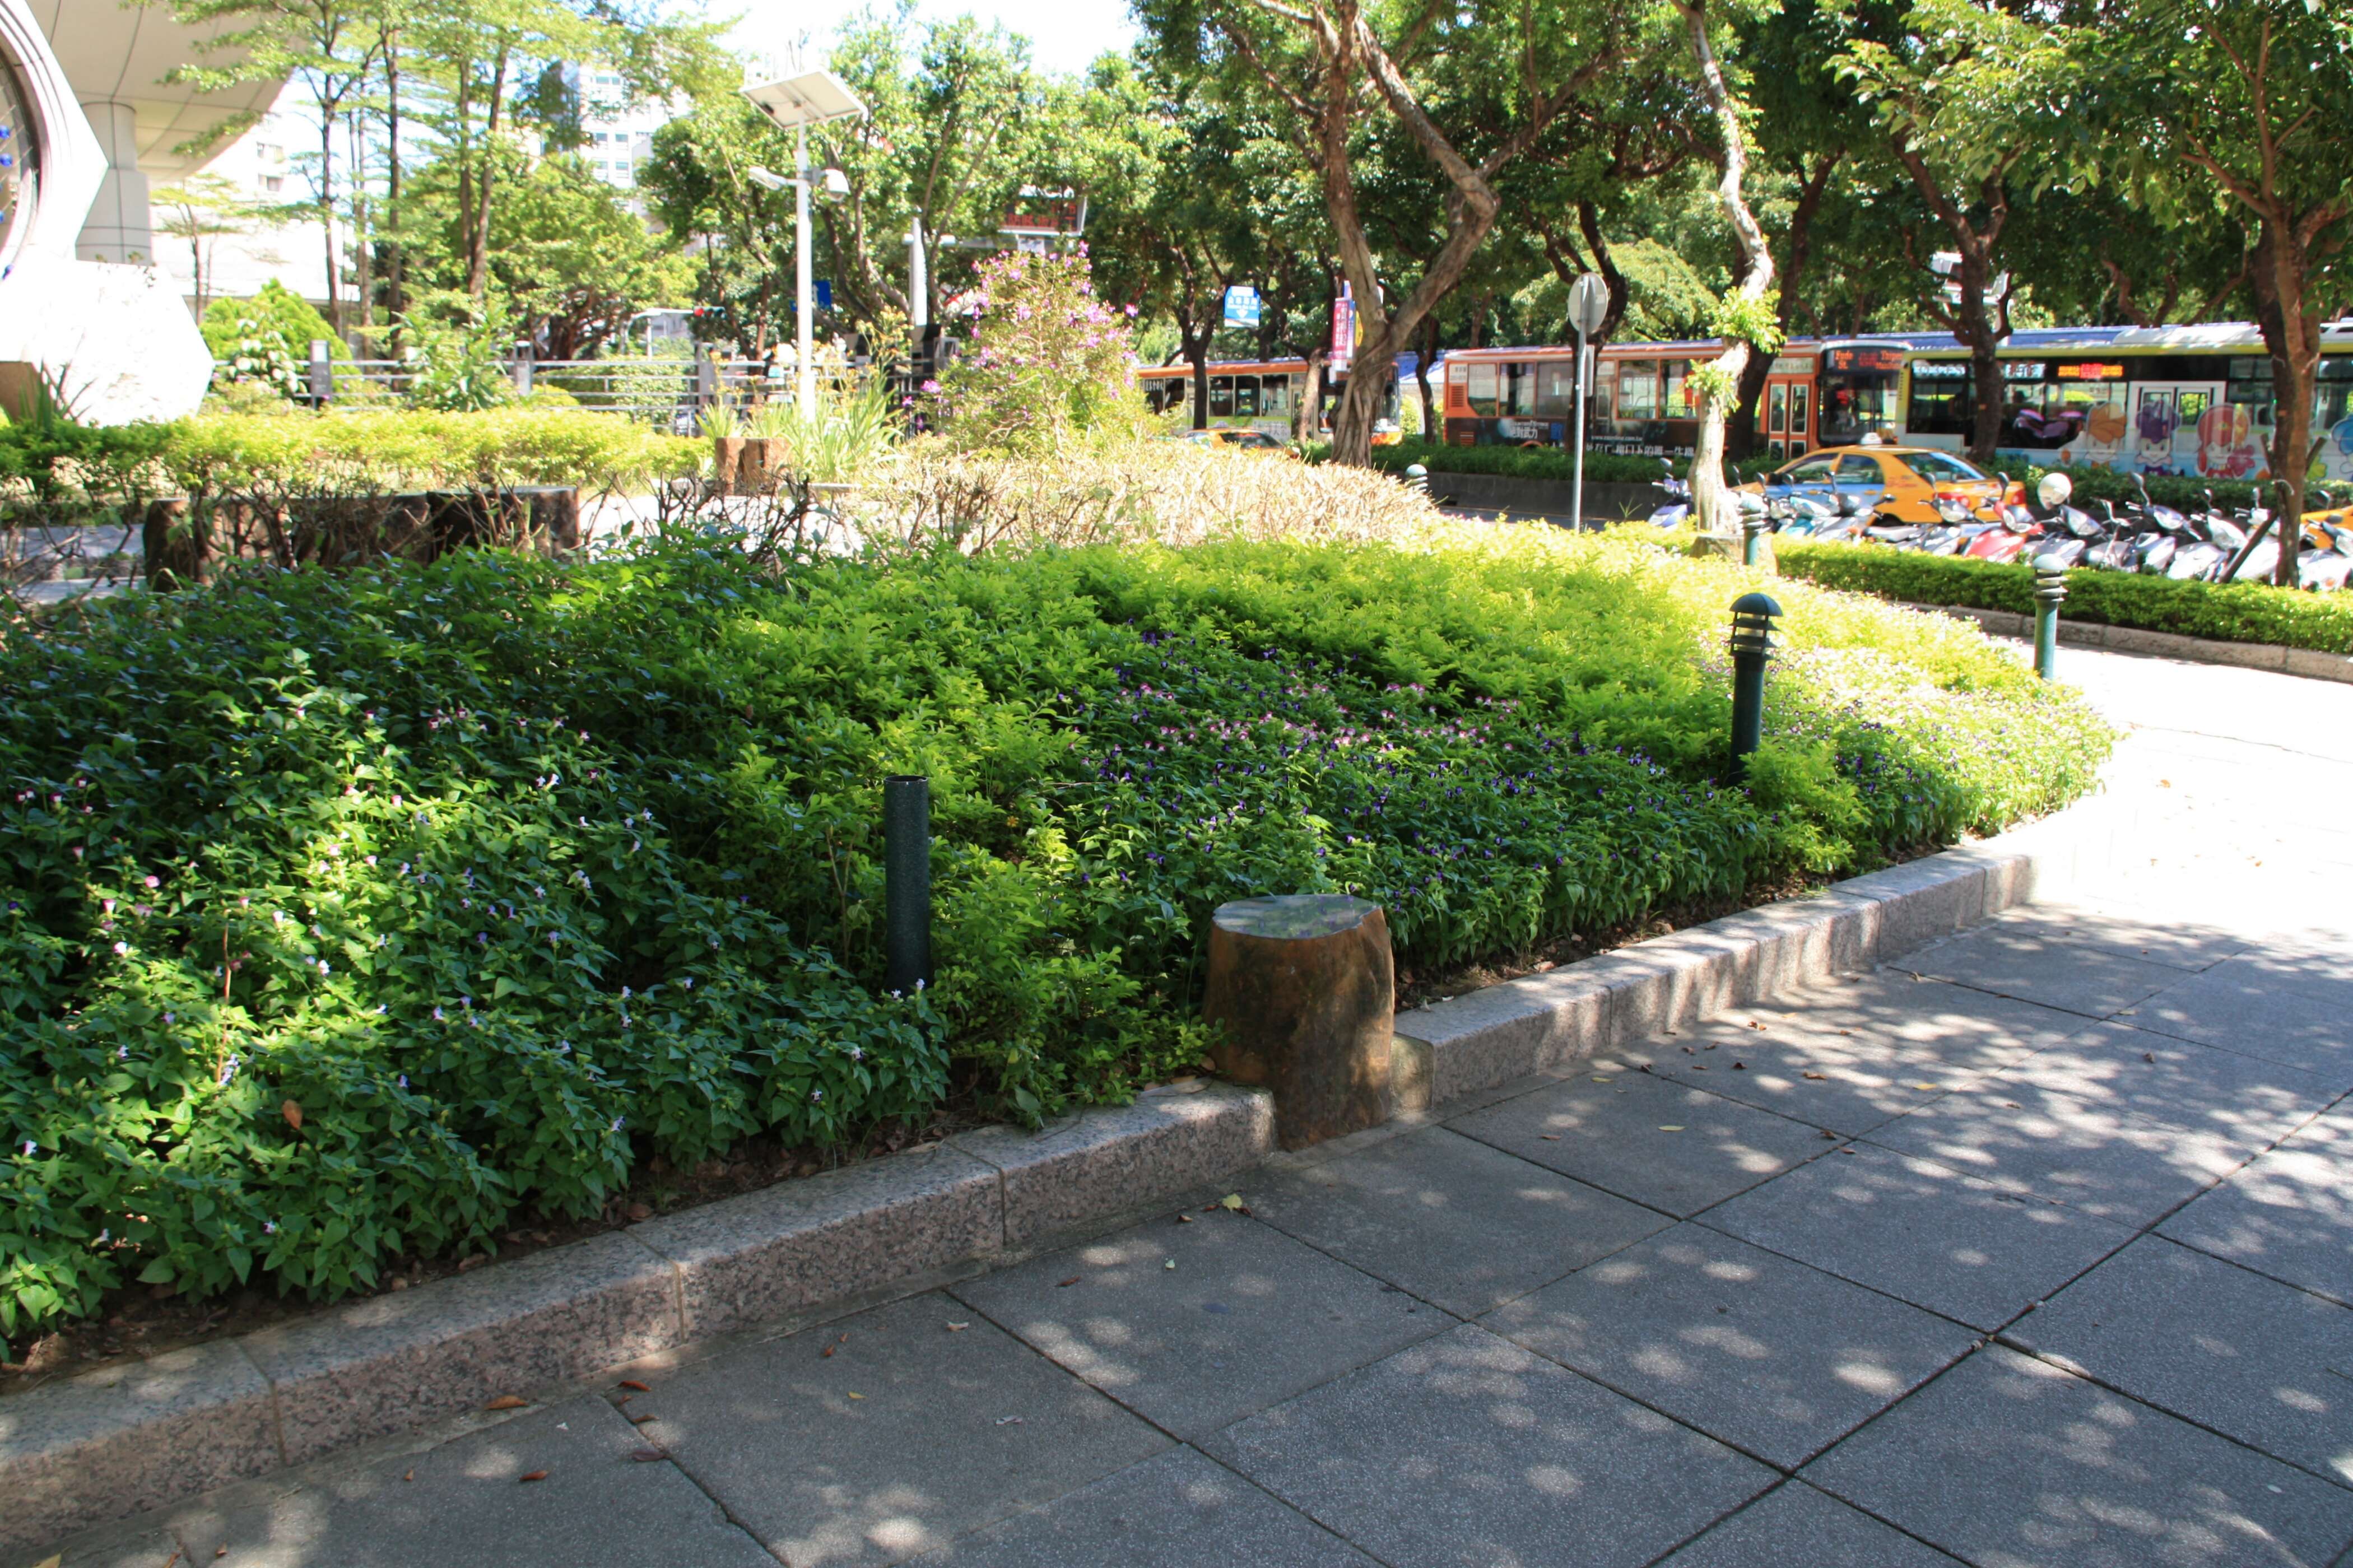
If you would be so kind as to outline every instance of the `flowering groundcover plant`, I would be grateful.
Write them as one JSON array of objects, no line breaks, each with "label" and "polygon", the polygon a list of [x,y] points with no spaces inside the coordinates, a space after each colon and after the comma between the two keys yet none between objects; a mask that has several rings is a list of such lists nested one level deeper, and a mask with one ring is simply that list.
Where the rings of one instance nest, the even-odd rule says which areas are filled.
[{"label": "flowering groundcover plant", "polygon": [[[694,1163],[755,1133],[833,1143],[958,1095],[1025,1121],[1108,1098],[1198,1062],[1201,932],[1216,903],[1253,893],[1354,889],[1386,904],[1406,963],[1478,958],[1805,868],[1841,871],[2060,805],[2089,785],[2108,736],[2082,708],[1963,628],[1789,584],[1791,642],[1775,673],[1767,749],[1728,787],[1722,609],[1746,580],[1635,544],[1507,531],[1396,545],[1238,542],[754,567],[732,548],[668,544],[634,558],[564,565],[485,552],[380,573],[248,574],[209,591],[93,603],[0,654],[0,1334],[57,1323],[134,1279],[209,1293],[257,1278],[325,1298],[370,1286],[395,1257],[473,1247],[524,1213],[593,1214],[646,1159]],[[908,770],[934,780],[937,981],[913,996],[881,990],[881,780]]]}]

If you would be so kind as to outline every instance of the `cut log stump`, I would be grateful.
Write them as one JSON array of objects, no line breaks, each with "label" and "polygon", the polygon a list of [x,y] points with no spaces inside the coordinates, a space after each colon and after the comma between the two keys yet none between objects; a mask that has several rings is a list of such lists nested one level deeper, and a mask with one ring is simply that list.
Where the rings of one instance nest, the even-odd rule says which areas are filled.
[{"label": "cut log stump", "polygon": [[1238,1082],[1269,1088],[1274,1093],[1277,1139],[1285,1149],[1300,1148],[1377,1124],[1386,1118],[1390,1083],[1394,976],[1390,939],[1382,909],[1368,901],[1337,894],[1253,898],[1222,905],[1212,915],[1205,1016],[1224,1028],[1213,1056],[1220,1070]]}]

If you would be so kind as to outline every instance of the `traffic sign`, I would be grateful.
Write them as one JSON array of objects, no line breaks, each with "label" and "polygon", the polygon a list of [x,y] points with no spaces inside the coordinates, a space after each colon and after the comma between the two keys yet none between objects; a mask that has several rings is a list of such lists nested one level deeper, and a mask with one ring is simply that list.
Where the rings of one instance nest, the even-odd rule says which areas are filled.
[{"label": "traffic sign", "polygon": [[1572,288],[1569,309],[1570,321],[1580,337],[1588,337],[1599,331],[1607,313],[1609,303],[1609,289],[1603,276],[1590,272],[1580,275]]},{"label": "traffic sign", "polygon": [[1223,300],[1223,323],[1229,327],[1255,328],[1261,325],[1262,313],[1262,300],[1258,290],[1250,285],[1232,285],[1226,289]]}]

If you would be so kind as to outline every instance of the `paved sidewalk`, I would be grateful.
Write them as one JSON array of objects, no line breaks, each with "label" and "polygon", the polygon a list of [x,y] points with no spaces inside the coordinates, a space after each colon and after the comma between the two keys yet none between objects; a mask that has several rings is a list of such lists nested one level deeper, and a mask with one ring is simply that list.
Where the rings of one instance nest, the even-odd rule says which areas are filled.
[{"label": "paved sidewalk", "polygon": [[1199,1204],[1024,1264],[792,1335],[668,1358],[620,1388],[227,1491],[68,1552],[72,1564],[503,1564],[987,1565],[1590,1565],[1594,1568],[2353,1568],[2353,686],[2070,650],[2062,664],[2116,719],[2137,725],[2084,829],[2120,846],[2113,872],[1881,968],[1266,1167],[1243,1184],[1246,1213]]}]

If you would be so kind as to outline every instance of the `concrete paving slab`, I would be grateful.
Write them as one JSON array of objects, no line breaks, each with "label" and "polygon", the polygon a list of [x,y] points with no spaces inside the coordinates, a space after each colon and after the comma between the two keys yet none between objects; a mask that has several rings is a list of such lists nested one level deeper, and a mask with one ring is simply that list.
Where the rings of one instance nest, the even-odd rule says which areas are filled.
[{"label": "concrete paving slab", "polygon": [[1687,1222],[1501,1309],[1483,1321],[1494,1331],[1776,1465],[1791,1469],[1970,1350],[1973,1330]]},{"label": "concrete paving slab", "polygon": [[2045,940],[2058,940],[2078,947],[2088,947],[2121,957],[2195,972],[2247,950],[2256,940],[2236,928],[2194,922],[2155,920],[2131,911],[2103,908],[2079,900],[2041,901],[2005,912],[1989,924],[1998,928],[2023,930]]},{"label": "concrete paving slab", "polygon": [[1189,1441],[1455,1324],[1451,1316],[1245,1215],[1211,1208],[1187,1225],[1171,1215],[955,1287],[955,1296],[1155,1424]]},{"label": "concrete paving slab", "polygon": [[671,1463],[633,1458],[647,1445],[635,1429],[603,1399],[584,1396],[555,1405],[420,1453],[390,1455],[354,1465],[326,1467],[305,1485],[259,1504],[215,1514],[198,1508],[172,1521],[187,1551],[183,1564],[217,1563],[225,1568],[506,1568],[522,1562],[636,1568],[648,1562],[691,1563],[713,1568],[775,1568],[775,1561]]},{"label": "concrete paving slab", "polygon": [[1866,1147],[1831,1154],[1708,1213],[1706,1226],[1980,1329],[1994,1330],[2128,1241],[2131,1231],[2052,1201],[2019,1194],[1930,1162]]},{"label": "concrete paving slab", "polygon": [[2311,1123],[2162,1223],[2158,1234],[2279,1279],[2353,1305],[2353,1117],[2333,1113]]},{"label": "concrete paving slab", "polygon": [[1627,1247],[1672,1223],[1666,1216],[1440,1127],[1387,1140],[1341,1158],[1261,1178],[1250,1190],[1253,1214],[1277,1228],[1461,1316],[1472,1317]]},{"label": "concrete paving slab", "polygon": [[[2241,1052],[2315,1073],[2341,1092],[2353,1089],[2353,963],[2275,956],[2258,951],[2222,962],[2136,1008],[2127,1019],[2136,1026]],[[2341,920],[2345,904],[2340,882],[2338,910]]]},{"label": "concrete paving slab", "polygon": [[2011,1078],[1997,1076],[1921,1107],[1872,1131],[1867,1142],[1944,1165],[2014,1191],[2063,1201],[2076,1209],[2137,1228],[2150,1224],[2253,1159],[2261,1148],[2212,1132],[2161,1126]]},{"label": "concrete paving slab", "polygon": [[923,1556],[919,1563],[951,1568],[1190,1568],[1210,1563],[1282,1568],[1374,1568],[1374,1560],[1197,1450],[1179,1447]]},{"label": "concrete paving slab", "polygon": [[187,1560],[185,1551],[175,1535],[166,1530],[142,1529],[129,1534],[111,1532],[105,1537],[66,1546],[60,1553],[44,1551],[29,1555],[0,1557],[11,1568],[177,1568]]},{"label": "concrete paving slab", "polygon": [[1559,1568],[1636,1568],[1773,1484],[1771,1469],[1475,1326],[1467,1325],[1238,1424],[1204,1446],[1293,1506],[1395,1568],[1543,1563]]},{"label": "concrete paving slab", "polygon": [[1168,1448],[1168,1438],[950,1297],[929,1293],[695,1364],[671,1376],[651,1375],[652,1393],[635,1394],[625,1413],[657,1416],[640,1428],[775,1555],[795,1564],[870,1564],[900,1562]]},{"label": "concrete paving slab", "polygon": [[1819,1130],[1762,1110],[1642,1071],[1597,1071],[1451,1120],[1448,1125],[1469,1137],[1668,1214],[1685,1218],[1813,1156],[1824,1147]]},{"label": "concrete paving slab", "polygon": [[2353,1486],[2353,1310],[2155,1237],[2144,1236],[2014,1325],[2007,1337],[2113,1387],[2343,1485]]},{"label": "concrete paving slab", "polygon": [[1875,1520],[1800,1481],[1792,1480],[1748,1505],[1661,1563],[1659,1568],[1954,1568],[1958,1561]]},{"label": "concrete paving slab", "polygon": [[2025,1355],[1989,1345],[1808,1467],[1803,1479],[1973,1563],[2015,1568],[2323,1568],[2353,1539],[2353,1493]]},{"label": "concrete paving slab", "polygon": [[2261,1147],[2278,1142],[2329,1106],[2339,1095],[2327,1079],[2291,1067],[2121,1024],[2102,1024],[1978,1084],[1977,1091],[1989,1094],[2006,1083],[2029,1090],[2059,1094],[2084,1105],[2182,1130],[2211,1132]]},{"label": "concrete paving slab", "polygon": [[2086,1026],[2081,1016],[1914,973],[1900,960],[1868,973],[1850,976],[1742,1009],[1685,1033],[1682,1044],[1708,1039],[1761,1044],[1809,1043],[1855,1048],[1883,1047],[1905,1057],[1926,1057],[1954,1071],[1999,1069],[2032,1052],[2061,1042]]},{"label": "concrete paving slab", "polygon": [[2050,917],[2040,922],[2021,920],[2000,922],[1947,939],[1897,961],[1901,968],[2012,998],[2093,1017],[2105,1017],[2181,981],[2182,970],[2168,964],[2122,956],[2103,947],[2075,940],[2060,920]]},{"label": "concrete paving slab", "polygon": [[[1954,1068],[1932,1055],[1883,1043],[1832,1037],[1778,1041],[1719,1030],[1699,1036],[1691,1054],[1683,1052],[1683,1039],[1669,1038],[1646,1042],[1651,1072],[1669,1081],[1689,1084],[1845,1136],[1860,1136],[1915,1107],[1985,1078],[1983,1071]],[[1736,1071],[1724,1060],[1726,1055],[1743,1065]],[[1716,1053],[1704,1053],[1711,1038],[1720,1047]]]}]

